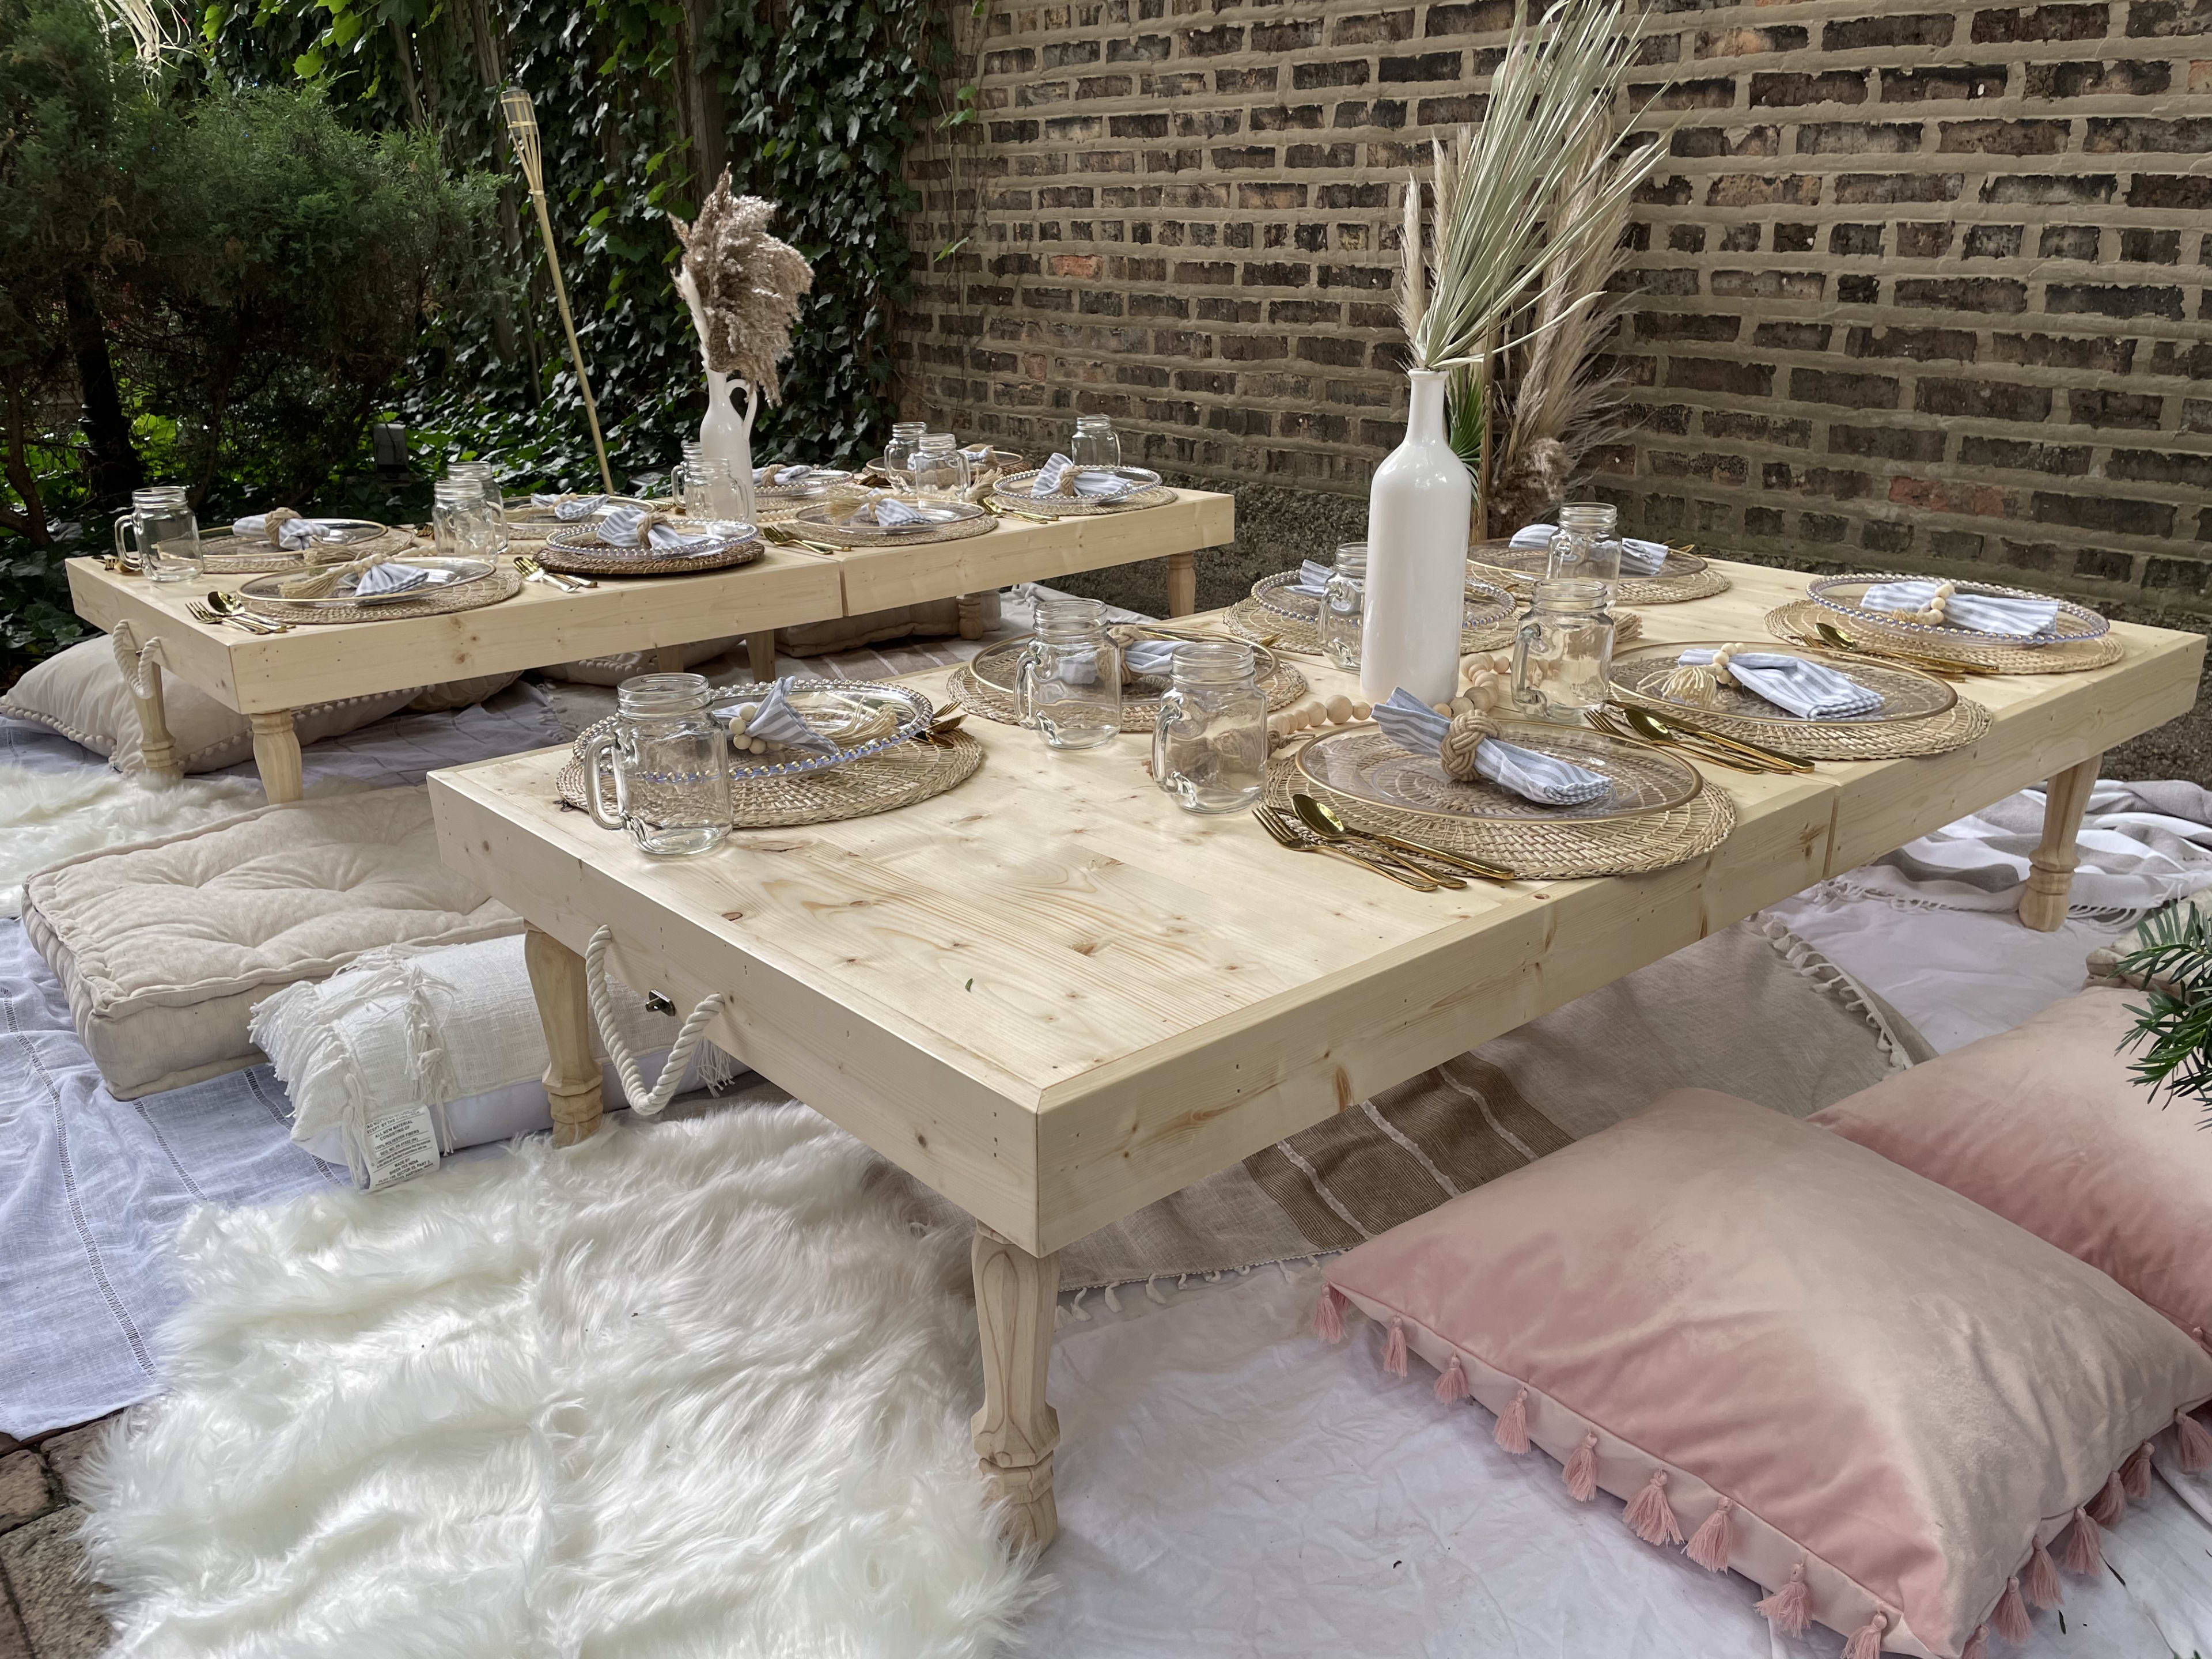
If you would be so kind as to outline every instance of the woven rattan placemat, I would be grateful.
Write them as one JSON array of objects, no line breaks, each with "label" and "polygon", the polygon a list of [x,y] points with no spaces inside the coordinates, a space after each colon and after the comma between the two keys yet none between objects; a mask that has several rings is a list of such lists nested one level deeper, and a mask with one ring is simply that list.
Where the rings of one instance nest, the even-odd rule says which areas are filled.
[{"label": "woven rattan placemat", "polygon": [[294,625],[343,624],[392,621],[460,612],[503,602],[519,592],[524,580],[519,572],[502,563],[488,579],[471,582],[456,591],[440,589],[420,599],[397,599],[375,605],[333,605],[240,596],[240,605],[258,616]]},{"label": "woven rattan placemat", "polygon": [[[1848,632],[1855,645],[1880,656],[1886,643],[1905,653],[1935,656],[2008,674],[2042,674],[2079,672],[2111,665],[2125,656],[2125,647],[2116,634],[2108,633],[2090,640],[2055,642],[2045,647],[1996,647],[1942,643],[1937,649],[1928,629],[1898,636],[1884,635],[1877,624],[1850,619]],[[1789,603],[1768,612],[1765,620],[1771,633],[1778,639],[1816,639],[1815,623],[1822,620],[1838,626],[1838,614],[1806,599]]]},{"label": "woven rattan placemat", "polygon": [[757,538],[689,557],[654,557],[617,548],[581,549],[548,540],[535,556],[544,568],[564,574],[617,578],[691,574],[738,567],[762,558],[765,543]]},{"label": "woven rattan placemat", "polygon": [[[1311,655],[1322,655],[1318,629],[1315,623],[1288,617],[1249,599],[1233,604],[1223,615],[1223,626],[1237,638],[1257,643],[1271,643],[1280,650]],[[1510,617],[1480,629],[1462,630],[1461,653],[1495,650],[1511,644],[1518,623]]]},{"label": "woven rattan placemat", "polygon": [[[951,675],[947,686],[954,700],[964,708],[1000,724],[1019,724],[1013,699],[978,678],[969,665],[963,665]],[[1296,667],[1277,657],[1273,670],[1258,681],[1272,713],[1291,706],[1309,693],[1309,683]],[[1124,691],[1119,729],[1133,732],[1150,732],[1157,722],[1160,704],[1158,696],[1133,696]]]},{"label": "woven rattan placemat", "polygon": [[[956,730],[933,740],[906,742],[825,770],[780,777],[741,780],[732,784],[732,827],[737,830],[799,827],[866,817],[910,805],[945,793],[974,775],[984,762],[983,744]],[[558,779],[557,788],[564,805],[586,812],[582,753],[592,739],[615,725],[611,716],[582,730]]]}]

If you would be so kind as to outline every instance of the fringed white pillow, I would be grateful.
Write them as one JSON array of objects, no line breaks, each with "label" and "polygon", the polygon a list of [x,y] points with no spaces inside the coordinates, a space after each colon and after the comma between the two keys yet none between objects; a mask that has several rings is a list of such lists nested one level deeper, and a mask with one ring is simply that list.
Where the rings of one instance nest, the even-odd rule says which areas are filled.
[{"label": "fringed white pillow", "polygon": [[[443,1153],[549,1127],[552,1119],[541,1078],[550,1061],[519,936],[455,946],[386,948],[369,952],[325,981],[292,986],[254,1007],[250,1033],[288,1089],[294,1111],[293,1140],[319,1158],[348,1164],[358,1182],[368,1178],[368,1126],[414,1107],[427,1107]],[[655,1075],[678,1030],[678,1019],[649,1011],[637,992],[610,981],[623,1036],[647,1075]],[[702,1044],[682,1086],[720,1088],[744,1070],[713,1044]],[[602,1080],[610,1109],[622,1103],[621,1084],[611,1067]],[[596,1030],[592,1051],[605,1058]]]}]

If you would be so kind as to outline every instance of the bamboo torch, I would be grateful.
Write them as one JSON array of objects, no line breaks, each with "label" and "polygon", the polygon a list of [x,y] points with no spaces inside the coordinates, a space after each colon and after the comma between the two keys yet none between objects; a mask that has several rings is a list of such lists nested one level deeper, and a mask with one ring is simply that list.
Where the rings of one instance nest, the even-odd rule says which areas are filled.
[{"label": "bamboo torch", "polygon": [[532,100],[526,89],[514,86],[502,94],[500,104],[530,191],[551,270],[558,307],[580,386],[605,494],[616,493],[592,397],[574,323],[550,223],[544,186],[539,132]]}]

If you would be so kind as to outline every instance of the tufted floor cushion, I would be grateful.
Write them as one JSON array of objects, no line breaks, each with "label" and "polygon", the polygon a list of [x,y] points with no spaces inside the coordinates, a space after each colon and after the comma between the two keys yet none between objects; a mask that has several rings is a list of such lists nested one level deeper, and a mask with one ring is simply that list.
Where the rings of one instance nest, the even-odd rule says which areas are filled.
[{"label": "tufted floor cushion", "polygon": [[366,951],[398,943],[453,944],[520,932],[520,921],[440,860],[426,789],[405,787],[270,806],[163,839],[84,855],[41,872],[27,883],[24,929],[62,981],[79,1036],[118,1098],[135,1098],[259,1062],[246,1031],[252,1006],[286,985],[329,976]]}]

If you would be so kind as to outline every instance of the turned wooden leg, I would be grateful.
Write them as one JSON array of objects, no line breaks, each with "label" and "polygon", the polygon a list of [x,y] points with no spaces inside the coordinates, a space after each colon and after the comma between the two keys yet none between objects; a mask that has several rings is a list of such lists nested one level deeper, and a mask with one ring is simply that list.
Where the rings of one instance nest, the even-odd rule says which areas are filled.
[{"label": "turned wooden leg", "polygon": [[745,640],[750,672],[754,682],[764,683],[776,678],[775,637],[773,629],[748,635]]},{"label": "turned wooden leg", "polygon": [[654,654],[654,671],[660,673],[673,673],[684,672],[684,648],[681,646],[665,646],[656,649]]},{"label": "turned wooden leg", "polygon": [[1006,1534],[1015,1547],[1043,1549],[1056,1535],[1057,1519],[1052,1485],[1054,1453],[1059,1437],[1058,1416],[1044,1398],[1060,1274],[1057,1254],[1039,1259],[979,1222],[971,1249],[985,1382],[984,1404],[972,1419],[974,1442],[990,1496],[1006,1501]]},{"label": "turned wooden leg", "polygon": [[586,1139],[595,1132],[602,1115],[602,1070],[592,1054],[585,965],[581,957],[534,926],[526,927],[525,941],[526,963],[550,1059],[543,1079],[550,1103],[556,1146],[565,1146]]},{"label": "turned wooden leg", "polygon": [[2081,821],[2103,758],[2100,753],[2048,779],[2043,837],[2031,860],[2031,869],[2018,911],[2023,925],[2038,931],[2057,931],[2066,919],[2072,873],[2077,866],[2076,840]]},{"label": "turned wooden leg", "polygon": [[963,593],[957,597],[957,623],[959,637],[964,640],[978,640],[983,637],[985,630],[984,617],[985,594],[978,593]]},{"label": "turned wooden leg", "polygon": [[167,722],[162,671],[158,664],[149,663],[145,677],[148,690],[142,696],[132,686],[132,696],[141,728],[141,761],[147,774],[167,783],[181,779],[183,773]]},{"label": "turned wooden leg", "polygon": [[273,804],[297,801],[302,795],[302,761],[290,710],[255,713],[248,716],[255,758],[267,801]]},{"label": "turned wooden leg", "polygon": [[1196,607],[1196,576],[1194,553],[1183,552],[1168,556],[1167,562],[1168,611],[1170,617],[1182,617],[1193,614]]}]

